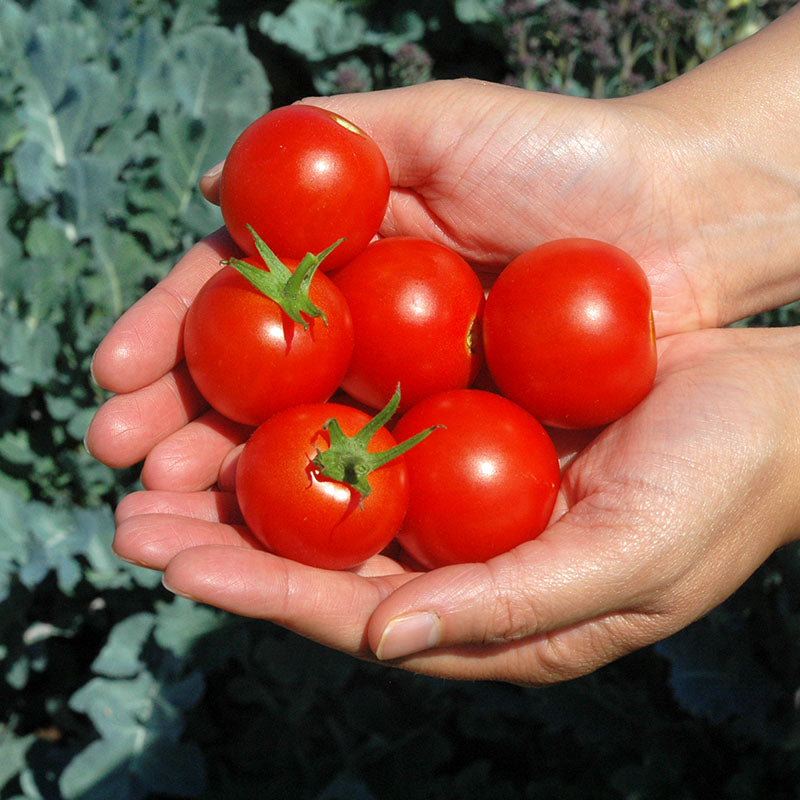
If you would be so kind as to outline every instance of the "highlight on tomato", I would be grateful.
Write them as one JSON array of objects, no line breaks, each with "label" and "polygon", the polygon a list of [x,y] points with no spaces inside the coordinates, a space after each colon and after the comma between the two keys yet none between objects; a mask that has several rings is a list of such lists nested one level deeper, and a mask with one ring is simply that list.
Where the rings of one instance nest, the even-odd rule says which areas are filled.
[{"label": "highlight on tomato", "polygon": [[277,257],[255,232],[251,235],[260,256],[229,260],[201,289],[188,310],[184,330],[184,355],[191,377],[206,401],[223,416],[240,423],[256,426],[281,409],[300,403],[324,402],[336,391],[348,366],[353,346],[353,331],[349,309],[341,293],[318,268],[335,244],[315,256],[309,253],[300,261]]},{"label": "highlight on tomato", "polygon": [[643,269],[627,252],[605,242],[583,238],[553,240],[523,253],[505,267],[490,290],[484,312],[483,332],[486,363],[499,390],[548,426],[572,429],[592,428],[605,425],[629,412],[649,393],[654,381],[657,362],[650,287]]},{"label": "highlight on tomato", "polygon": [[463,258],[446,246],[415,237],[391,237],[374,242],[348,264],[331,274],[331,278],[344,295],[353,317],[354,347],[351,362],[341,386],[351,397],[373,408],[382,408],[399,382],[402,387],[402,410],[429,395],[442,391],[470,386],[483,360],[480,326],[484,303],[484,290],[475,272]]},{"label": "highlight on tomato", "polygon": [[534,417],[510,400],[495,393],[473,389],[461,389],[436,394],[421,401],[404,414],[393,429],[394,437],[403,440],[435,424],[443,427],[410,450],[404,458],[408,474],[408,509],[397,539],[404,549],[424,567],[433,568],[455,563],[486,561],[538,536],[550,520],[560,483],[559,459],[549,435]]},{"label": "highlight on tomato", "polygon": [[384,427],[400,403],[399,388],[385,408],[373,418],[355,407],[334,403],[299,405],[278,413],[259,426],[245,445],[238,462],[236,476],[236,495],[245,521],[252,533],[273,553],[311,566],[330,569],[346,569],[356,566],[386,548],[403,522],[408,503],[408,480],[404,457],[436,430],[433,425],[400,442]]},{"label": "highlight on tomato", "polygon": [[273,109],[253,122],[239,135],[228,153],[220,179],[220,206],[227,230],[244,252],[252,256],[257,255],[247,227],[252,225],[279,256],[300,260],[309,251],[317,253],[341,237],[344,241],[322,268],[325,272],[346,263],[366,247],[378,231],[386,211],[390,186],[388,169],[383,155],[375,142],[355,124],[332,112],[305,103]]}]

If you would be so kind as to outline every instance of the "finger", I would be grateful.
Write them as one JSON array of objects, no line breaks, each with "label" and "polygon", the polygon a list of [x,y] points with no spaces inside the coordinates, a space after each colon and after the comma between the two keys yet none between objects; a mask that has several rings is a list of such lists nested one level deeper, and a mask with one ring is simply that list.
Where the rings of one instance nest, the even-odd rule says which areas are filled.
[{"label": "finger", "polygon": [[173,592],[243,616],[266,619],[326,645],[351,654],[366,657],[370,656],[366,638],[366,625],[373,610],[396,586],[408,579],[408,574],[400,573],[367,579],[351,571],[321,570],[283,559],[266,552],[214,545],[196,547],[177,553],[164,570],[164,584]]},{"label": "finger", "polygon": [[115,520],[117,525],[132,517],[145,515],[162,514],[176,515],[227,524],[243,524],[235,493],[220,491],[187,492],[155,491],[138,491],[125,496],[118,505],[115,511]]},{"label": "finger", "polygon": [[489,88],[478,82],[464,81],[439,81],[426,84],[364,93],[343,94],[332,97],[308,97],[299,102],[326,108],[350,120],[376,141],[387,162],[392,187],[413,188],[428,183],[441,165],[442,158],[452,155],[454,148],[466,131],[476,130],[475,120],[498,102],[498,93],[508,90],[509,94],[517,90],[496,85]]},{"label": "finger", "polygon": [[[388,210],[380,232],[384,236],[405,235],[420,236],[451,247],[472,262],[495,271],[511,257],[541,239],[535,224],[508,227],[507,218],[523,219],[530,204],[530,181],[524,182],[524,193],[506,184],[519,178],[520,169],[504,167],[519,149],[532,150],[524,160],[531,163],[536,153],[538,123],[559,100],[509,86],[464,80],[442,81],[374,92],[310,98],[301,101],[337,112],[360,127],[375,140],[387,160],[392,188]],[[497,210],[492,220],[487,217],[487,206]]]},{"label": "finger", "polygon": [[234,448],[227,453],[222,462],[219,469],[218,480],[218,485],[221,490],[231,492],[235,491],[235,485],[236,471],[239,457],[245,445],[241,444]]},{"label": "finger", "polygon": [[113,543],[113,551],[124,560],[153,569],[163,570],[172,558],[184,550],[204,545],[220,545],[231,549],[242,548],[248,551],[257,551],[264,548],[243,525],[216,522],[197,516],[190,517],[174,513],[154,513],[126,517],[117,527]]},{"label": "finger", "polygon": [[429,676],[463,680],[496,680],[532,687],[543,687],[586,675],[623,656],[663,638],[673,631],[658,618],[646,614],[620,613],[585,621],[568,628],[519,640],[479,646],[465,645],[432,649],[394,662],[395,666]]},{"label": "finger", "polygon": [[331,110],[354,122],[376,141],[386,160],[390,176],[391,189],[387,211],[379,233],[384,236],[407,235],[430,239],[458,249],[458,244],[447,232],[447,224],[433,213],[422,194],[440,165],[442,154],[453,153],[455,142],[452,138],[461,133],[461,124],[451,119],[445,125],[441,118],[445,109],[457,105],[439,101],[442,84],[436,84],[434,91],[412,87],[371,92],[366,95],[340,95],[335,98],[313,97],[300,101]]},{"label": "finger", "polygon": [[216,205],[220,205],[220,178],[224,164],[224,160],[215,165],[202,176],[199,183],[199,188],[206,199],[210,202]]},{"label": "finger", "polygon": [[182,359],[182,326],[187,309],[201,287],[220,267],[220,261],[236,253],[235,247],[223,228],[193,246],[180,260],[168,275],[121,316],[101,342],[93,358],[92,375],[100,386],[116,393],[127,393],[152,383],[173,368]]},{"label": "finger", "polygon": [[[587,516],[585,525],[560,520],[538,538],[485,563],[452,565],[416,577],[380,606],[370,623],[370,643],[380,660],[399,658],[431,648],[467,645],[501,645],[557,631],[633,608],[647,613],[647,598],[653,591],[652,583],[638,579],[639,564],[653,564],[641,542],[615,525],[604,525],[596,514]],[[635,558],[625,550],[642,548]]]},{"label": "finger", "polygon": [[156,444],[181,428],[197,416],[206,407],[206,403],[194,385],[183,363],[153,383],[138,390],[113,396],[99,408],[89,426],[85,441],[87,449],[96,459],[109,466],[116,468],[131,466],[142,460]]},{"label": "finger", "polygon": [[246,440],[253,428],[230,421],[214,411],[210,411],[181,428],[155,445],[146,457],[141,476],[142,483],[148,489],[195,492],[207,489],[218,482],[221,466],[232,449]]}]

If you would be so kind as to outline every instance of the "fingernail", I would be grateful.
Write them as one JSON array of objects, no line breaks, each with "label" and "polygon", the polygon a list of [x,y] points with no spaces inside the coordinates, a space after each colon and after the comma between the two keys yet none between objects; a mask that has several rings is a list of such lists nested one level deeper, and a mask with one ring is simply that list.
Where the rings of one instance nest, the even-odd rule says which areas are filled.
[{"label": "fingernail", "polygon": [[215,177],[221,173],[223,166],[224,162],[220,162],[209,169],[202,177],[202,179],[210,179]]},{"label": "fingernail", "polygon": [[191,600],[195,600],[195,598],[189,594],[176,589],[169,585],[167,581],[166,576],[162,574],[162,583],[163,587],[173,594],[177,596],[185,598]]},{"label": "fingernail", "polygon": [[379,660],[390,660],[410,655],[436,646],[441,640],[441,621],[437,615],[427,612],[420,612],[394,618],[386,625],[376,650],[376,655]]},{"label": "fingernail", "polygon": [[96,378],[95,373],[95,363],[97,352],[96,354],[96,350],[93,354],[91,359],[89,372],[90,374],[90,378],[94,385],[99,387],[99,384]]}]

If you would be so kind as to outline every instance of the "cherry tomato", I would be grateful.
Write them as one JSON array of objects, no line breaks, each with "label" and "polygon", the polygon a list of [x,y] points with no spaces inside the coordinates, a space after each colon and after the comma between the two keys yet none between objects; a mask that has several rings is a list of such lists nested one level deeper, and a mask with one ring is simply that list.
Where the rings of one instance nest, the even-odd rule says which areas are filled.
[{"label": "cherry tomato", "polygon": [[293,105],[275,109],[251,123],[234,142],[223,167],[220,186],[221,211],[228,231],[244,252],[254,256],[253,241],[245,226],[251,225],[279,256],[301,259],[307,251],[318,252],[343,236],[345,241],[328,259],[321,269],[329,270],[348,261],[365,248],[377,232],[386,211],[390,184],[386,162],[375,142],[356,126],[334,113],[310,105]]},{"label": "cherry tomato", "polygon": [[385,404],[399,382],[402,388],[402,408],[407,408],[428,395],[450,389],[467,387],[475,377],[482,361],[482,345],[479,326],[484,304],[484,293],[479,279],[466,261],[447,247],[415,237],[393,237],[374,242],[351,262],[330,276],[346,298],[353,318],[355,342],[351,363],[341,387],[355,399],[376,409]]},{"label": "cherry tomato", "polygon": [[[277,302],[267,297],[231,266],[224,266],[201,289],[188,311],[184,331],[184,347],[186,362],[193,380],[208,403],[224,416],[237,422],[256,426],[277,411],[299,403],[325,401],[335,392],[347,368],[353,344],[352,322],[346,302],[339,291],[323,273],[314,274],[307,295],[326,318],[301,316],[308,327],[290,318]],[[264,260],[248,257],[244,263],[265,271]],[[297,269],[297,261],[283,259],[291,271]]]},{"label": "cherry tomato", "polygon": [[402,440],[431,425],[444,426],[404,455],[409,481],[409,504],[404,523],[397,539],[410,555],[427,568],[462,562],[482,562],[537,536],[547,524],[553,509],[560,480],[559,464],[553,443],[541,425],[528,413],[508,399],[494,393],[471,389],[461,389],[430,396],[406,412],[393,430],[394,437]]},{"label": "cherry tomato", "polygon": [[[354,436],[370,422],[369,416],[361,410],[334,403],[295,406],[278,413],[263,423],[246,443],[237,466],[236,491],[242,513],[250,530],[271,552],[309,565],[330,569],[345,569],[355,566],[379,552],[391,541],[402,523],[408,500],[407,473],[403,458],[396,458],[370,472],[368,478],[370,490],[366,497],[347,483],[326,477],[314,462],[317,454],[330,448],[333,430],[325,424],[334,417],[345,436]],[[366,448],[368,454],[395,448],[396,440],[382,425],[370,437]]]},{"label": "cherry tomato", "polygon": [[515,258],[501,273],[489,293],[485,307],[483,333],[487,365],[500,391],[529,411],[545,425],[564,428],[591,428],[609,423],[631,410],[647,395],[653,383],[656,369],[656,353],[650,287],[644,272],[635,260],[615,246],[591,239],[564,239],[548,242]]}]

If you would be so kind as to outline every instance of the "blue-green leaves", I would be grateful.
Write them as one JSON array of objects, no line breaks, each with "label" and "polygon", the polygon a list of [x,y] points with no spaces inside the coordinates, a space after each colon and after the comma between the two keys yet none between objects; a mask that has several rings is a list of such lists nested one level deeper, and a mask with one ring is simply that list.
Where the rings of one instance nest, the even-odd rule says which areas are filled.
[{"label": "blue-green leaves", "polygon": [[96,675],[71,696],[69,704],[74,711],[84,714],[91,720],[99,736],[71,760],[60,776],[59,786],[65,800],[114,797],[137,800],[157,791],[178,797],[193,797],[203,789],[205,777],[204,762],[197,743],[181,741],[185,728],[184,712],[194,707],[203,696],[204,682],[202,673],[195,671],[183,676],[179,662],[157,648],[150,654],[152,632],[157,622],[156,615],[143,612],[128,617],[113,628],[106,644],[91,666]]},{"label": "blue-green leaves", "polygon": [[35,416],[37,437],[25,433],[35,463],[58,462],[55,469],[29,471],[28,479],[44,499],[55,495],[56,471],[73,471],[78,482],[100,479],[104,484],[87,487],[92,500],[110,488],[110,471],[98,470],[79,445],[90,415],[101,396],[88,377],[90,356],[110,323],[152,283],[166,273],[183,249],[221,224],[218,208],[204,200],[196,187],[201,174],[224,156],[241,129],[269,107],[270,87],[263,67],[250,52],[243,32],[213,25],[212,2],[196,3],[175,12],[165,3],[132,4],[111,0],[86,6],[76,0],[43,0],[27,3],[0,1],[0,355],[0,398],[3,402],[0,469],[17,424],[27,430]]},{"label": "blue-green leaves", "polygon": [[[202,696],[202,674],[182,671],[180,658],[154,644],[155,630],[168,630],[151,614],[124,616],[99,652],[92,680],[70,658],[63,664],[53,657],[77,636],[89,637],[74,652],[101,645],[88,630],[103,631],[107,593],[132,597],[159,585],[160,574],[121,562],[110,550],[115,521],[109,502],[134,479],[94,462],[80,443],[89,420],[103,396],[88,376],[91,354],[114,319],[170,268],[184,248],[221,225],[218,209],[203,199],[196,186],[201,175],[223,157],[240,130],[270,106],[270,87],[264,69],[249,50],[244,32],[218,26],[214,0],[189,3],[57,0],[0,0],[0,674],[4,675],[3,706],[12,692],[24,693],[35,676],[49,674],[49,714],[83,715],[99,736],[61,749],[54,762],[62,772],[57,787],[45,788],[37,737],[15,733],[32,723],[0,716],[0,795],[8,782],[27,797],[140,798],[153,792],[192,797],[202,788],[203,770],[198,746],[183,743],[184,715]],[[51,610],[44,621],[36,604],[43,596]],[[191,648],[185,617],[180,647]]]},{"label": "blue-green leaves", "polygon": [[[402,71],[395,68],[397,61],[404,61],[402,49],[421,41],[429,27],[438,27],[438,20],[435,16],[426,20],[422,13],[412,9],[396,10],[389,6],[391,25],[377,23],[359,11],[357,3],[320,0],[293,0],[280,15],[265,11],[259,18],[259,30],[272,41],[290,48],[307,62],[316,91],[322,94],[333,94],[348,91],[363,91],[382,87]],[[424,51],[417,60],[429,67],[429,62]],[[431,77],[429,71],[423,78]]]}]

